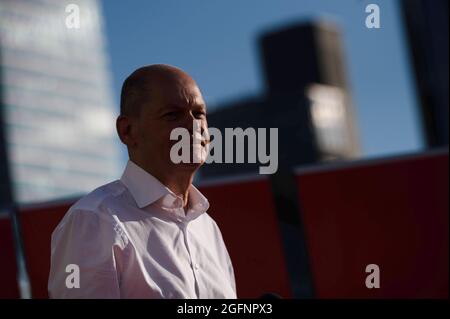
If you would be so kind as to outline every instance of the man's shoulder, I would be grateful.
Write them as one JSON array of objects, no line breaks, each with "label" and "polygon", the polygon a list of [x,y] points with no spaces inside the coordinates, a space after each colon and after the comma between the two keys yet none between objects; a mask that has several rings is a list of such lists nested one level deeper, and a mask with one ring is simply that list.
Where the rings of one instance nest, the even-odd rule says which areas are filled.
[{"label": "man's shoulder", "polygon": [[90,222],[98,221],[96,222],[111,220],[110,216],[109,209],[113,204],[116,197],[122,194],[124,190],[123,185],[117,180],[101,186],[100,186],[82,197],[71,206],[66,213],[63,218],[55,229],[55,231],[59,230],[65,225],[72,223],[77,220],[82,220],[86,222]]},{"label": "man's shoulder", "polygon": [[51,237],[52,247],[60,241],[66,242],[63,238],[69,236],[73,242],[87,242],[91,245],[102,243],[109,243],[107,244],[119,243],[123,244],[127,242],[127,238],[118,225],[118,221],[114,218],[111,209],[114,205],[116,198],[123,193],[123,187],[119,180],[100,186],[81,198],[70,207],[53,231]]},{"label": "man's shoulder", "polygon": [[217,225],[216,222],[210,214],[207,211],[200,215],[200,216],[204,221],[208,223],[213,225]]},{"label": "man's shoulder", "polygon": [[211,231],[215,233],[219,233],[221,232],[219,226],[213,217],[207,212],[204,213],[199,216],[199,217],[203,224],[204,225],[206,224],[209,229],[211,229]]},{"label": "man's shoulder", "polygon": [[112,202],[120,195],[124,192],[125,188],[124,187],[119,180],[117,180],[101,186],[93,190],[87,194],[83,196],[70,207],[70,210],[79,211],[91,211],[96,212],[103,209],[105,205],[106,206]]},{"label": "man's shoulder", "polygon": [[110,219],[110,210],[114,205],[115,201],[117,201],[117,197],[123,193],[125,189],[120,180],[116,180],[107,184],[100,186],[83,196],[70,207],[61,221],[59,226],[66,224],[67,221],[72,220],[78,217],[88,218],[91,220],[100,218],[101,220]]}]

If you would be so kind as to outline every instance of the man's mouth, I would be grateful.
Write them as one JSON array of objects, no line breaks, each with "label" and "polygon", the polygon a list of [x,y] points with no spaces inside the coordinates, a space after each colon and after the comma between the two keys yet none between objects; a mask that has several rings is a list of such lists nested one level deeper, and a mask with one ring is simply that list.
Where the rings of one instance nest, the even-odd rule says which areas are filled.
[{"label": "man's mouth", "polygon": [[204,148],[207,144],[209,144],[212,142],[210,140],[203,140],[202,142],[201,140],[201,144]]},{"label": "man's mouth", "polygon": [[199,145],[199,144],[204,147],[208,144],[212,143],[211,142],[210,140],[202,140],[200,141],[195,141],[190,144],[193,145]]}]

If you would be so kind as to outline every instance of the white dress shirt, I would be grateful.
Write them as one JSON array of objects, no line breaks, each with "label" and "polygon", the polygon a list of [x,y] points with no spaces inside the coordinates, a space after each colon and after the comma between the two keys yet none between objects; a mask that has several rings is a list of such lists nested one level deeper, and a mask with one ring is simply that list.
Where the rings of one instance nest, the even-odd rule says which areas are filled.
[{"label": "white dress shirt", "polygon": [[[176,195],[154,177],[129,160],[121,179],[100,187],[81,199],[72,206],[52,234],[51,249],[51,266],[48,285],[50,298],[236,298],[235,280],[232,264],[220,231],[216,223],[206,212],[209,207],[207,199],[192,184],[189,189],[189,204],[187,210],[183,208],[182,198]],[[76,280],[76,265],[79,270],[79,289]]]}]

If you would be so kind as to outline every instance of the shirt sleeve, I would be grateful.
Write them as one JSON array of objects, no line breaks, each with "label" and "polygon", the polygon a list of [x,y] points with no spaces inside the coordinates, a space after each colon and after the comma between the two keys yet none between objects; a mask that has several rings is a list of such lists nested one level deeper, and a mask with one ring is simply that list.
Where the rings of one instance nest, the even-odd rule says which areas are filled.
[{"label": "shirt sleeve", "polygon": [[230,283],[235,294],[234,298],[236,298],[237,292],[236,288],[236,284],[234,270],[232,262],[224,241],[223,236],[217,223],[211,218],[216,235],[218,239],[217,241],[219,244],[218,250],[219,252],[220,250],[224,265],[225,266],[229,276]]},{"label": "shirt sleeve", "polygon": [[51,264],[48,284],[49,298],[120,298],[120,281],[117,260],[124,246],[124,242],[112,220],[97,212],[86,210],[74,210],[68,212],[52,234],[51,247]]},{"label": "shirt sleeve", "polygon": [[231,259],[228,252],[225,247],[225,249],[227,260],[227,267],[230,277],[231,284],[234,291],[235,295],[237,295],[236,284],[234,270],[231,260]]}]

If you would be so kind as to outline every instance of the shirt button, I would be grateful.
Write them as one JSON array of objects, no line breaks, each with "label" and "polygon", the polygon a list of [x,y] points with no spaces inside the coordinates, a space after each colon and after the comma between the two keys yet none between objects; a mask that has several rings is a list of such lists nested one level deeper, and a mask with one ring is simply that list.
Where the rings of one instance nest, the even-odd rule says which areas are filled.
[{"label": "shirt button", "polygon": [[194,266],[195,270],[198,270],[200,267],[198,263],[197,262]]}]

